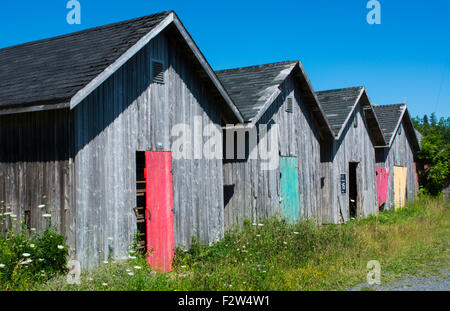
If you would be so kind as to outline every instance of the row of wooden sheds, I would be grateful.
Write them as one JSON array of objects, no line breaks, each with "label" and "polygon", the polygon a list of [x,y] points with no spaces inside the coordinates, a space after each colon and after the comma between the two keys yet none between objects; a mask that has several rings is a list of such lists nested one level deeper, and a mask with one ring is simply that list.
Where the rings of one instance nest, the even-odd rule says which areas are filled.
[{"label": "row of wooden sheds", "polygon": [[[110,258],[127,258],[138,228],[145,249],[154,250],[148,258],[153,266],[165,271],[169,270],[174,247],[188,247],[193,237],[207,243],[218,241],[227,229],[248,219],[253,222],[272,216],[284,217],[292,222],[313,218],[318,223],[341,223],[352,217],[364,217],[378,212],[380,207],[390,208],[416,196],[415,154],[421,148],[405,105],[376,106],[371,103],[364,86],[315,93],[300,61],[290,61],[214,72],[174,12],[169,11],[58,37],[23,44],[0,50],[0,227],[4,233],[22,221],[29,230],[41,231],[52,224],[66,236],[71,258],[79,260],[83,268],[91,268]],[[207,145],[210,138],[202,127],[210,124],[224,136],[223,155],[236,147],[236,137],[244,137],[245,148],[233,159],[199,157],[194,144]],[[269,158],[251,157],[252,150],[272,150]],[[174,148],[182,139],[183,157],[174,156]],[[188,129],[180,139],[177,129]]]}]

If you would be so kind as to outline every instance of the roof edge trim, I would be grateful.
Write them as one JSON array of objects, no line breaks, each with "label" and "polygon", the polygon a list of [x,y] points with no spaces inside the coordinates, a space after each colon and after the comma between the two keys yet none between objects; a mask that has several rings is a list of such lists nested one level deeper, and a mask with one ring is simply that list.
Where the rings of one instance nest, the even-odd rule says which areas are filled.
[{"label": "roof edge trim", "polygon": [[110,65],[101,73],[92,80],[72,97],[70,101],[70,109],[73,109],[82,101],[111,76],[115,72],[148,43],[149,41],[155,37],[175,19],[172,11],[167,17],[163,19],[160,23],[151,30],[134,45],[118,58],[115,62]]},{"label": "roof edge trim", "polygon": [[402,107],[402,111],[397,123],[394,129],[393,134],[392,134],[389,142],[387,142],[389,146],[391,146],[393,141],[397,134],[398,129],[402,121],[407,108],[406,105],[403,105]]},{"label": "roof edge trim", "polygon": [[173,17],[172,18],[175,25],[200,63],[224,99],[240,123],[244,123],[244,118],[239,110],[236,106],[226,90],[213,70],[196,44],[193,40],[190,35],[185,28],[182,23],[174,12],[169,15]]},{"label": "roof edge trim", "polygon": [[70,103],[68,102],[62,102],[64,103],[60,103],[48,105],[40,105],[26,106],[16,107],[4,108],[0,109],[0,115],[10,115],[23,113],[32,112],[43,111],[52,110],[56,110],[70,108]]},{"label": "roof edge trim", "polygon": [[348,113],[347,117],[344,122],[338,134],[337,134],[335,139],[338,140],[340,139],[343,133],[345,128],[346,128],[347,124],[351,117],[354,111],[362,96],[365,91],[365,87],[362,87],[358,96],[354,103],[352,108],[350,112]]},{"label": "roof edge trim", "polygon": [[80,90],[70,99],[70,109],[73,109],[82,101],[104,82],[149,42],[168,26],[173,23],[177,28],[200,63],[228,105],[240,123],[244,121],[243,117],[213,71],[200,51],[174,12],[170,12],[168,16],[166,17],[157,25],[144,36],[134,45],[123,54],[112,64]]}]

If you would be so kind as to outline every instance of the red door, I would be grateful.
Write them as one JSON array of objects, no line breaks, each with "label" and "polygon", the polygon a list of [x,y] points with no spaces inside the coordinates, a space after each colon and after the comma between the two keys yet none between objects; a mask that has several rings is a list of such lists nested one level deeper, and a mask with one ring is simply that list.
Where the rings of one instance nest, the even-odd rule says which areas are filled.
[{"label": "red door", "polygon": [[174,240],[173,192],[172,171],[172,156],[171,152],[145,152],[146,191],[147,195],[146,202],[146,216],[147,238],[148,261],[153,270],[163,272],[167,272],[171,271],[175,245]]},{"label": "red door", "polygon": [[389,172],[389,168],[377,167],[376,170],[377,195],[378,207],[379,210],[380,206],[386,202],[388,197]]}]

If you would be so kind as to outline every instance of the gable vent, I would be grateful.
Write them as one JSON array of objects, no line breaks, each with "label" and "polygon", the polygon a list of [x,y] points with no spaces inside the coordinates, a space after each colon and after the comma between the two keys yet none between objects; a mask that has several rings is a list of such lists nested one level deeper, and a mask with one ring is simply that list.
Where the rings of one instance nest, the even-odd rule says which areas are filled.
[{"label": "gable vent", "polygon": [[286,112],[291,113],[293,113],[293,102],[292,98],[288,97],[290,98],[287,98],[286,108]]},{"label": "gable vent", "polygon": [[152,81],[158,83],[164,84],[164,69],[163,62],[159,61],[152,61]]}]

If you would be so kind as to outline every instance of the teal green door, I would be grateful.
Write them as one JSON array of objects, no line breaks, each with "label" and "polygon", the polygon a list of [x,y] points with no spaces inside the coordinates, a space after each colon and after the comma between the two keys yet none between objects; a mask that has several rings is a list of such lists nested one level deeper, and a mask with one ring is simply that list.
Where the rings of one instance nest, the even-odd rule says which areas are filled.
[{"label": "teal green door", "polygon": [[281,202],[282,210],[282,217],[286,219],[291,223],[295,223],[299,221],[299,195],[298,172],[298,157],[280,157],[281,187],[281,194],[282,198]]}]

